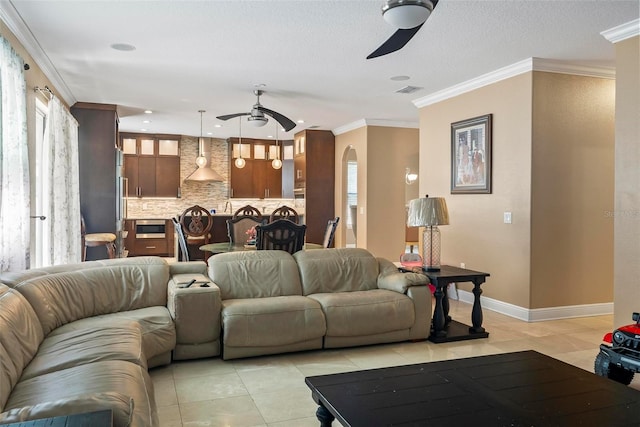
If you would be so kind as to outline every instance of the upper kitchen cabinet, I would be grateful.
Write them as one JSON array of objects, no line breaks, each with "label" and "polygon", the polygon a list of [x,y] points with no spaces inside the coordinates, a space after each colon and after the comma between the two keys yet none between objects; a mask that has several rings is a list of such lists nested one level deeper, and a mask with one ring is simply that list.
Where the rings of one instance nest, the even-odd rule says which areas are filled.
[{"label": "upper kitchen cabinet", "polygon": [[[282,198],[282,169],[273,169],[272,160],[276,158],[282,159],[282,144],[276,145],[274,140],[243,139],[241,145],[238,138],[229,138],[230,160],[230,178],[231,198]],[[235,160],[240,156],[246,161],[245,166],[241,168],[236,167]]]},{"label": "upper kitchen cabinet", "polygon": [[305,130],[294,134],[294,193],[298,196],[304,196],[305,202],[305,223],[307,225],[306,242],[322,242],[328,220],[335,218],[334,201],[335,175],[335,137],[331,131],[321,130]]},{"label": "upper kitchen cabinet", "polygon": [[127,179],[127,197],[179,197],[180,191],[180,135],[157,135],[121,133],[120,137],[122,149],[124,154],[124,174]]}]

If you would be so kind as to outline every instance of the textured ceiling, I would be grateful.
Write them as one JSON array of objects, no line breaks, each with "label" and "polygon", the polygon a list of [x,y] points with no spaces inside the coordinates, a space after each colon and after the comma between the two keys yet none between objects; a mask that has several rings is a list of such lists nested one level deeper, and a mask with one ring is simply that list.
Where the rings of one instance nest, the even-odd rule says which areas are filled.
[{"label": "textured ceiling", "polygon": [[[168,1],[2,0],[0,8],[14,16],[14,21],[33,37],[52,68],[58,75],[53,80],[64,83],[59,92],[69,103],[75,101],[118,104],[122,130],[197,135],[201,132],[199,110],[204,108],[204,132],[223,138],[238,135],[239,119],[221,122],[214,116],[249,111],[254,102],[253,84],[266,84],[262,105],[303,123],[281,137],[290,138],[296,132],[311,126],[333,130],[363,119],[418,123],[418,111],[413,101],[468,80],[531,57],[566,61],[587,66],[614,67],[614,46],[599,33],[639,18],[639,1],[538,1],[534,0],[488,1],[441,0],[430,19],[402,51],[369,61],[365,58],[395,31],[381,17],[382,0],[214,1]],[[262,129],[243,125],[243,136],[262,138],[275,134],[274,120]],[[114,43],[133,44],[137,49],[128,53],[109,48]],[[407,84],[424,88],[411,94],[393,93]],[[390,77],[400,75],[411,76],[407,81],[391,81]],[[154,110],[154,115],[144,115],[144,109]]]}]

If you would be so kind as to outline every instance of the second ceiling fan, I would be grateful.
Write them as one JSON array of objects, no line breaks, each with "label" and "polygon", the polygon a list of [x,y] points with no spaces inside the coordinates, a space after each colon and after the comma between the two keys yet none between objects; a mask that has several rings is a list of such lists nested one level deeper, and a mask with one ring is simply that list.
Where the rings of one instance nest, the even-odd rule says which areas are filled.
[{"label": "second ceiling fan", "polygon": [[296,125],[292,120],[279,113],[264,107],[260,104],[260,96],[265,92],[261,90],[254,90],[254,94],[258,97],[250,112],[236,113],[227,115],[217,116],[217,119],[225,121],[240,116],[249,116],[247,120],[253,125],[257,127],[264,126],[268,121],[266,114],[276,120],[282,127],[287,132],[293,129]]},{"label": "second ceiling fan", "polygon": [[382,9],[383,16],[385,20],[397,29],[393,35],[377,49],[366,58],[370,59],[383,56],[401,49],[412,39],[426,21],[438,3],[438,0],[387,0]]}]

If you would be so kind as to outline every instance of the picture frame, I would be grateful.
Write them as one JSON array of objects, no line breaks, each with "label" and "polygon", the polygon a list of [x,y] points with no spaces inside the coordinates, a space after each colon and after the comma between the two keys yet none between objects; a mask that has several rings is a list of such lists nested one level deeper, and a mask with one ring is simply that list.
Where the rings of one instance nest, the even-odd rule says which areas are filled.
[{"label": "picture frame", "polygon": [[491,185],[492,169],[492,113],[457,122],[451,123],[451,194],[489,194],[493,191]]}]

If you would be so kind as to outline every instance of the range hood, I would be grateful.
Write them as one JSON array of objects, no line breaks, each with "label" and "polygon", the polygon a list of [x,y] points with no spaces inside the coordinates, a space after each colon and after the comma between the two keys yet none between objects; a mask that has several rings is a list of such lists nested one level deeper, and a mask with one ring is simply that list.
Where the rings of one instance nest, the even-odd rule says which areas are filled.
[{"label": "range hood", "polygon": [[199,140],[199,156],[196,161],[197,169],[186,178],[185,181],[208,182],[223,182],[224,179],[221,175],[211,168],[211,153],[210,144],[206,144],[202,136]]}]

